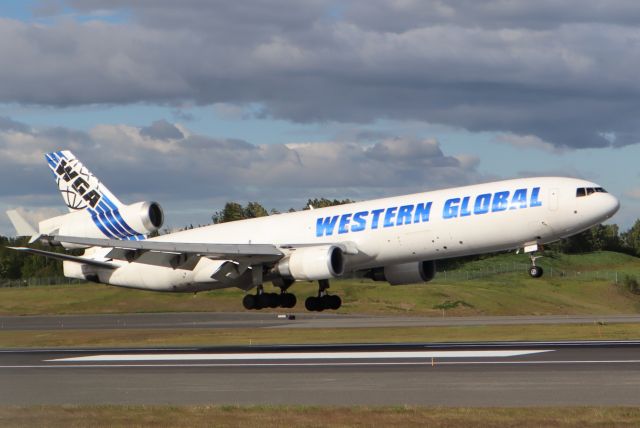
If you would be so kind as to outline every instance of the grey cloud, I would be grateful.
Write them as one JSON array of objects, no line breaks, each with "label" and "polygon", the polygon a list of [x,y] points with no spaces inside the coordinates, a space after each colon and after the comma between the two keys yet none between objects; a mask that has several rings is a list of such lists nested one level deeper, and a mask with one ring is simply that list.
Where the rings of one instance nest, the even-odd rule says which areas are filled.
[{"label": "grey cloud", "polygon": [[29,132],[31,128],[25,124],[15,121],[10,118],[0,116],[0,130],[6,131]]},{"label": "grey cloud", "polygon": [[184,137],[181,131],[174,125],[170,123],[164,119],[156,121],[154,121],[150,126],[144,127],[139,131],[141,135],[156,139],[162,140],[179,139]]},{"label": "grey cloud", "polygon": [[[466,184],[486,180],[473,162],[463,162],[442,152],[437,141],[408,138],[379,142],[373,145],[347,141],[289,144],[255,145],[243,140],[216,138],[191,134],[169,141],[143,135],[143,129],[122,125],[100,125],[83,134],[84,140],[69,147],[110,189],[124,200],[131,202],[142,199],[160,200],[173,211],[184,211],[187,204],[197,207],[210,200],[257,200],[269,207],[285,208],[301,206],[307,198],[316,196],[349,197],[360,199]],[[41,154],[58,145],[57,137],[62,131],[32,129],[29,138],[39,142],[32,148],[34,156],[23,157],[24,147],[10,143],[8,134],[0,133],[0,180],[15,183],[0,191],[0,202],[10,200],[18,201],[20,195],[34,195],[35,200],[50,202],[56,188]]]},{"label": "grey cloud", "polygon": [[[640,3],[629,0],[552,2],[548,1],[405,1],[299,2],[283,0],[245,2],[144,0],[132,3],[121,0],[85,0],[67,2],[73,9],[85,13],[123,8],[130,12],[131,19],[122,23],[55,21],[50,25],[35,25],[9,20],[0,20],[0,55],[7,60],[0,72],[0,101],[61,106],[97,103],[224,104],[259,104],[264,107],[257,115],[301,122],[369,122],[382,119],[414,120],[477,131],[490,131],[537,137],[556,146],[571,148],[621,146],[640,142],[637,113],[640,108],[640,82],[635,74],[640,65]],[[611,141],[604,134],[617,136]]]}]

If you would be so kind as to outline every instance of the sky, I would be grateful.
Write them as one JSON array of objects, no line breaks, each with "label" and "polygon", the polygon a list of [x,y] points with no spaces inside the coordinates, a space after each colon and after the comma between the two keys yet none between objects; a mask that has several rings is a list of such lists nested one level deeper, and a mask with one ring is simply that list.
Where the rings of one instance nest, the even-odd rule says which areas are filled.
[{"label": "sky", "polygon": [[[204,224],[228,201],[255,201],[274,209],[302,208],[307,199],[316,197],[366,199],[510,178],[551,175],[591,179],[621,199],[621,211],[611,220],[627,230],[640,216],[640,32],[640,2],[629,0],[585,1],[469,0],[367,0],[339,1],[249,0],[241,2],[206,0],[81,0],[4,0],[0,10],[0,211],[21,207],[35,220],[65,211],[43,156],[48,151],[70,149],[124,202],[156,200],[164,207],[167,227]],[[7,217],[0,214],[0,235],[14,234]]]}]

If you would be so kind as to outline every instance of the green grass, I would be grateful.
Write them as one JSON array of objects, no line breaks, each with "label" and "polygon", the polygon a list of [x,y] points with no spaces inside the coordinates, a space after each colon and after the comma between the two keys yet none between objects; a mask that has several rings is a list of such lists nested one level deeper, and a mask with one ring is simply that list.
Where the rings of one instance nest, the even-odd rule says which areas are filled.
[{"label": "green grass", "polygon": [[74,330],[0,331],[0,348],[61,347],[134,347],[179,346],[259,345],[278,344],[367,343],[444,342],[480,341],[518,341],[522,340],[537,341],[572,340],[627,340],[640,338],[640,324],[625,323],[613,324],[594,323],[590,324],[529,325],[503,325],[439,327],[390,327],[368,328],[327,328],[310,330],[306,329],[286,328],[242,329],[238,328],[218,329],[146,329]]},{"label": "green grass", "polygon": [[640,409],[632,407],[549,407],[527,408],[482,408],[395,406],[376,407],[360,406],[343,407],[331,406],[132,406],[105,405],[101,406],[68,406],[0,406],[0,422],[3,426],[76,427],[148,426],[161,427],[203,427],[207,426],[228,427],[323,427],[328,426],[351,427],[386,427],[390,426],[447,428],[452,427],[585,427],[589,428],[604,427],[635,427],[640,425]]},{"label": "green grass", "polygon": [[[538,260],[547,273],[541,279],[531,279],[518,265],[527,266],[527,255],[502,255],[469,263],[457,271],[438,275],[434,281],[423,285],[396,286],[364,280],[333,281],[330,291],[341,296],[344,304],[339,313],[367,313],[371,314],[441,316],[444,309],[448,316],[491,315],[611,314],[640,313],[640,296],[629,292],[622,285],[624,275],[633,275],[640,279],[640,259],[622,254],[603,252],[584,255],[548,257]],[[83,284],[78,285],[13,288],[0,289],[0,315],[73,314],[92,313],[171,312],[201,311],[206,312],[243,311],[241,303],[243,291],[232,289],[192,294],[162,293],[118,288],[105,285]],[[301,282],[291,287],[298,297],[298,305],[295,310],[304,311],[303,300],[316,292],[316,284]],[[483,272],[481,279],[463,280],[467,272],[477,276],[479,272]],[[514,265],[519,270],[508,273],[489,274],[490,270],[513,270]],[[596,271],[602,277],[606,271],[609,279],[597,279]],[[615,272],[618,272],[619,282],[615,283]]]}]

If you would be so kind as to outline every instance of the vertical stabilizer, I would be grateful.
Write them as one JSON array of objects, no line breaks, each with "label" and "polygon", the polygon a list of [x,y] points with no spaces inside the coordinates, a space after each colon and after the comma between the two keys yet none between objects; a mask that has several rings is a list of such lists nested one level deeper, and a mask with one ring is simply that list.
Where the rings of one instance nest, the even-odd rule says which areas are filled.
[{"label": "vertical stabilizer", "polygon": [[121,212],[125,207],[113,193],[108,190],[70,151],[58,151],[45,154],[46,160],[55,177],[57,186],[65,204],[71,212],[87,211],[95,224],[104,236],[113,239],[130,239],[137,240],[144,239],[145,235],[133,229],[122,217]]}]

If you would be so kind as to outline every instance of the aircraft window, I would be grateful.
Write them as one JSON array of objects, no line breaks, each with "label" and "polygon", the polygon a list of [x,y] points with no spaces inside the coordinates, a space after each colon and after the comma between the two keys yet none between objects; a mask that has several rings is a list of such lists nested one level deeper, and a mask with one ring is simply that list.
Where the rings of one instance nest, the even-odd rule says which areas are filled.
[{"label": "aircraft window", "polygon": [[585,188],[578,188],[577,190],[576,197],[581,197],[586,196],[586,192]]},{"label": "aircraft window", "polygon": [[595,191],[599,193],[608,193],[605,189],[601,187],[597,187],[596,189],[595,187]]},{"label": "aircraft window", "polygon": [[595,192],[594,188],[588,188],[586,189],[587,191],[587,195],[591,195],[592,194]]}]

